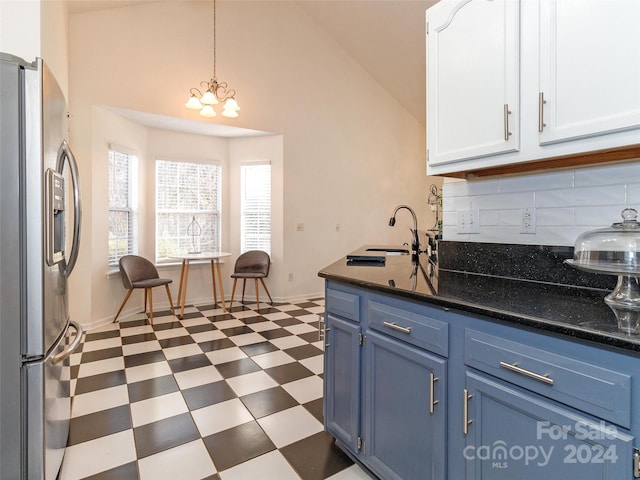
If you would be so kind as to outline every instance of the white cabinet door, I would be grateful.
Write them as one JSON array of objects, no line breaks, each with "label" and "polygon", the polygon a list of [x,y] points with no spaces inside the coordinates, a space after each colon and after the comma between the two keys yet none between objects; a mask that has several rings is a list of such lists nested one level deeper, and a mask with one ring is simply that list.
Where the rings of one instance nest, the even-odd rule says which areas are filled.
[{"label": "white cabinet door", "polygon": [[541,145],[626,130],[640,128],[640,0],[540,0],[540,91],[544,98],[539,137]]},{"label": "white cabinet door", "polygon": [[427,53],[428,57],[427,88],[427,128],[429,165],[439,165],[466,159],[517,151],[519,146],[519,1],[509,0],[443,0],[427,11]]}]

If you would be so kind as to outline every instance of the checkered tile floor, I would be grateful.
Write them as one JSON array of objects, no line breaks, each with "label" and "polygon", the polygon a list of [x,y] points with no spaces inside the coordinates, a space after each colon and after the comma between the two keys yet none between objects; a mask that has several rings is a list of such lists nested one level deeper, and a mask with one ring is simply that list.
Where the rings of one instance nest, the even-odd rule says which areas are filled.
[{"label": "checkered tile floor", "polygon": [[96,480],[118,479],[299,480],[362,480],[370,478],[336,447],[322,425],[322,343],[318,341],[318,321],[324,309],[324,299],[316,299],[295,304],[262,305],[258,310],[255,304],[236,306],[228,314],[215,305],[186,307],[184,318],[180,321],[169,312],[155,312],[152,327],[141,314],[87,333],[81,348],[72,357],[72,416],[69,440],[59,480],[90,478]]}]

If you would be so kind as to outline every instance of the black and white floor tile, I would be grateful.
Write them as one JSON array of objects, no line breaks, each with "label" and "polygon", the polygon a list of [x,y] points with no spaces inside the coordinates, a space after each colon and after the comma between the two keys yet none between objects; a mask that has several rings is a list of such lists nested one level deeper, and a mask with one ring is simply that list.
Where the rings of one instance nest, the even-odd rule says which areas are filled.
[{"label": "black and white floor tile", "polygon": [[334,445],[332,438],[322,430],[322,405],[323,345],[318,340],[318,321],[324,309],[323,298],[292,304],[236,305],[228,314],[216,305],[187,307],[181,321],[168,312],[154,312],[154,322],[151,326],[143,313],[87,333],[81,348],[72,357],[72,386],[74,393],[70,435],[59,480],[87,479],[100,480],[164,479],[251,480],[364,480],[370,478]]}]

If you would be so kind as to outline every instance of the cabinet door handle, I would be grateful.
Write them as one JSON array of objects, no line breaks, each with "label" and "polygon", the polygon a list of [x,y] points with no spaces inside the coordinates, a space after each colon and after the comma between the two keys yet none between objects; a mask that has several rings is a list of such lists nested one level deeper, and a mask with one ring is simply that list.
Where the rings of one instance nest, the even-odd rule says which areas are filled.
[{"label": "cabinet door handle", "polygon": [[326,332],[331,329],[326,328],[322,322],[318,327],[318,341],[320,341],[324,340],[326,336]]},{"label": "cabinet door handle", "polygon": [[542,133],[545,126],[544,121],[544,105],[546,102],[544,99],[544,94],[543,92],[539,92],[539,109],[538,113],[539,117],[538,122],[538,130],[541,134]]},{"label": "cabinet door handle", "polygon": [[474,396],[469,393],[467,389],[464,389],[463,392],[464,396],[463,401],[463,434],[466,435],[468,434],[468,427],[473,421],[468,418],[468,401]]},{"label": "cabinet door handle", "polygon": [[500,367],[501,367],[524,376],[534,379],[546,384],[550,385],[554,385],[554,380],[547,374],[542,375],[522,368],[517,366],[517,364],[512,364],[500,361]]},{"label": "cabinet door handle", "polygon": [[431,372],[429,375],[430,377],[430,401],[429,410],[430,414],[434,414],[434,408],[437,403],[439,403],[439,401],[434,399],[434,383],[440,379],[434,375],[435,374]]},{"label": "cabinet door handle", "polygon": [[318,340],[321,341],[325,339],[326,337],[326,333],[332,329],[325,327],[320,327],[318,331]]},{"label": "cabinet door handle", "polygon": [[411,332],[411,327],[403,327],[398,325],[393,322],[389,322],[385,321],[383,323],[384,326],[403,333],[410,334]]},{"label": "cabinet door handle", "polygon": [[[322,325],[319,325],[319,341],[323,341],[327,340],[326,336],[326,332],[330,331],[332,329],[328,327],[327,327],[325,322],[322,322]],[[330,345],[329,343],[325,343],[325,347],[329,347]]]},{"label": "cabinet door handle", "polygon": [[503,110],[504,118],[504,140],[507,141],[509,140],[509,136],[513,134],[509,131],[509,114],[512,114],[509,110],[508,104],[504,104]]}]

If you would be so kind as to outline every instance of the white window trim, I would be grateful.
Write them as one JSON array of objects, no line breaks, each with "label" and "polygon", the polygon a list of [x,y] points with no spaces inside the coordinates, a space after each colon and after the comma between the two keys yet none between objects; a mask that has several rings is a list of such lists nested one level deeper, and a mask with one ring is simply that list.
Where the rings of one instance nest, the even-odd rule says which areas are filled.
[{"label": "white window trim", "polygon": [[[271,255],[272,245],[272,233],[271,233],[273,214],[272,213],[272,207],[273,203],[272,198],[272,174],[272,166],[270,161],[258,161],[254,162],[242,162],[240,165],[240,249],[241,253],[250,250],[257,249],[266,251]],[[269,227],[268,246],[258,240],[257,240],[251,245],[247,245],[245,230],[245,199],[244,188],[245,190],[244,176],[245,168],[254,166],[268,166],[270,175],[269,182],[269,197],[268,201],[269,205]]]},{"label": "white window trim", "polygon": [[[135,150],[115,144],[109,144],[108,153],[110,162],[111,153],[127,156],[129,161],[128,184],[128,194],[129,206],[126,208],[112,208],[110,204],[108,206],[109,213],[113,211],[120,211],[129,212],[130,216],[129,235],[127,242],[128,246],[126,254],[137,254],[138,250],[139,236],[138,232],[139,214],[139,187],[138,183],[139,171],[139,155]],[[118,263],[112,263],[108,254],[107,265],[109,271],[118,269]]]},{"label": "white window trim", "polygon": [[[155,192],[154,196],[155,212],[155,223],[154,227],[155,235],[155,261],[156,265],[171,265],[175,263],[175,259],[159,257],[158,243],[161,239],[158,233],[158,217],[160,214],[173,212],[177,213],[194,214],[212,214],[216,216],[217,220],[217,237],[215,240],[220,249],[222,237],[222,193],[224,188],[223,173],[223,168],[221,163],[209,160],[175,159],[177,158],[159,157],[155,159],[154,168],[155,172],[154,177]],[[166,209],[160,209],[158,206],[158,196],[160,186],[158,180],[158,162],[178,163],[198,165],[218,168],[218,179],[217,202],[218,208],[211,210],[194,210],[184,209],[180,210]]]}]

